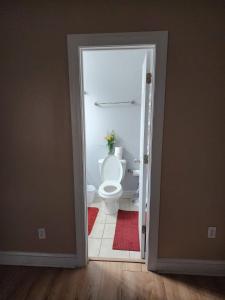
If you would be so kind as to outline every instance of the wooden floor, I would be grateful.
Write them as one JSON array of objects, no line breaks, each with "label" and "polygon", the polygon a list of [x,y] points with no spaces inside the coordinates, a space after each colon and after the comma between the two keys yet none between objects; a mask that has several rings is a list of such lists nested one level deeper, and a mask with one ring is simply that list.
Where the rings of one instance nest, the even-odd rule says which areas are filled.
[{"label": "wooden floor", "polygon": [[73,270],[69,269],[43,268],[35,267],[24,267],[0,266],[0,300],[11,300],[64,300],[87,299],[97,299],[102,300],[123,299],[127,300],[132,299],[149,299],[156,300],[163,299],[167,300],[218,299],[225,299],[225,278],[220,278],[192,276],[159,275],[146,271],[145,265],[134,263],[112,262],[91,261],[86,268]]}]

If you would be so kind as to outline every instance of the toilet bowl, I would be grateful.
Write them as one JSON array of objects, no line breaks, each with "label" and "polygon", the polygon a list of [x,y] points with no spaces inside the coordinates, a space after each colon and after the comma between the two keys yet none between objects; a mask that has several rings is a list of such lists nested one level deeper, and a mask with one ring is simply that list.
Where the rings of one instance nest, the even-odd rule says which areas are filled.
[{"label": "toilet bowl", "polygon": [[116,213],[118,211],[119,207],[119,199],[122,195],[123,191],[121,184],[121,181],[123,177],[124,171],[123,167],[120,161],[117,157],[113,155],[110,155],[105,158],[101,164],[100,172],[101,178],[101,184],[99,187],[98,192],[99,196],[103,199],[104,205],[104,212],[111,215]]}]

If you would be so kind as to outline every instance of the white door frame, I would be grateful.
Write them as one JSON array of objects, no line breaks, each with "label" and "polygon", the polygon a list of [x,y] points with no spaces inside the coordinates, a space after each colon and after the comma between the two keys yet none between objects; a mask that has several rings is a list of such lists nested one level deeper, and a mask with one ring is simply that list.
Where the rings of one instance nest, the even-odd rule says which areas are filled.
[{"label": "white door frame", "polygon": [[[151,94],[152,96],[151,90],[155,89],[154,88],[154,82],[149,83],[145,82],[147,81],[146,74],[150,72],[152,75],[154,72],[154,66],[155,48],[154,46],[151,48],[146,48],[145,58],[142,64],[142,70],[141,103],[141,108],[140,117],[141,121],[140,128],[140,146],[139,144],[140,153],[139,157],[140,163],[139,170],[140,168],[139,181],[139,219],[138,217],[140,247],[141,257],[142,259],[145,258],[146,252],[146,232],[142,232],[144,225],[146,229],[146,220],[147,222],[146,213],[146,202],[149,206],[150,197],[149,182],[148,178],[150,174],[151,164],[148,158],[148,165],[144,161],[144,155],[147,155],[149,158],[150,152],[151,138],[149,130],[149,123],[152,124],[153,114],[152,109],[150,110],[152,99]],[[147,216],[149,213],[149,208],[147,211]]]},{"label": "white door frame", "polygon": [[147,226],[146,241],[147,248],[146,255],[147,266],[148,270],[157,270],[158,248],[159,219],[160,199],[161,173],[161,164],[163,131],[164,109],[165,94],[167,47],[168,32],[164,31],[155,31],[153,32],[140,32],[95,34],[71,34],[67,36],[69,69],[70,96],[71,116],[73,159],[74,193],[75,223],[76,247],[76,254],[79,266],[84,266],[88,263],[87,246],[86,209],[85,156],[84,121],[83,100],[82,90],[83,84],[82,80],[81,67],[82,62],[80,53],[81,49],[89,48],[114,47],[124,46],[136,48],[144,48],[155,47],[155,74],[153,74],[153,108],[152,145],[151,156],[149,160],[150,172],[150,199],[147,211],[147,216],[151,210],[151,216],[149,226]]}]

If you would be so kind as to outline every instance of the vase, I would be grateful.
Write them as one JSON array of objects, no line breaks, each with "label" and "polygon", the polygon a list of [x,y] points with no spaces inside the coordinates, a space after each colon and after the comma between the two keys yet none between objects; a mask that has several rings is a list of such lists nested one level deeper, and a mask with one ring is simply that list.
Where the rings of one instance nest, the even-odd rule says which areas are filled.
[{"label": "vase", "polygon": [[113,143],[109,143],[108,146],[108,155],[112,155],[113,153],[114,148],[114,144]]}]

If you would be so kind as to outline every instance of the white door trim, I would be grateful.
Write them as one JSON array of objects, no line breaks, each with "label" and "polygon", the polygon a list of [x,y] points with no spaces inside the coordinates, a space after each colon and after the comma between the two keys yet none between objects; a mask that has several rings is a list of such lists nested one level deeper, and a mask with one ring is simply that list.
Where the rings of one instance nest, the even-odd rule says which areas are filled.
[{"label": "white door trim", "polygon": [[123,46],[138,48],[142,47],[147,48],[154,45],[156,49],[155,68],[155,75],[153,75],[154,86],[153,119],[152,144],[151,166],[150,199],[147,215],[151,209],[150,226],[147,226],[147,253],[146,257],[148,270],[156,270],[158,254],[158,240],[160,197],[161,173],[161,162],[164,112],[165,90],[168,33],[165,31],[155,31],[153,32],[137,32],[121,33],[99,34],[71,34],[67,36],[68,48],[69,73],[70,91],[71,118],[72,134],[73,158],[74,190],[75,222],[76,246],[77,257],[80,265],[86,265],[88,260],[87,253],[87,242],[86,238],[87,234],[86,217],[86,204],[85,167],[85,161],[83,153],[85,153],[85,146],[82,126],[84,118],[83,105],[83,97],[81,93],[82,81],[80,63],[80,48],[116,47]]}]

